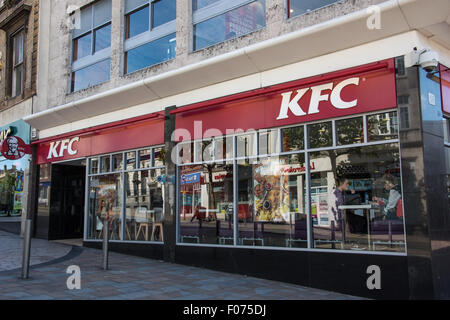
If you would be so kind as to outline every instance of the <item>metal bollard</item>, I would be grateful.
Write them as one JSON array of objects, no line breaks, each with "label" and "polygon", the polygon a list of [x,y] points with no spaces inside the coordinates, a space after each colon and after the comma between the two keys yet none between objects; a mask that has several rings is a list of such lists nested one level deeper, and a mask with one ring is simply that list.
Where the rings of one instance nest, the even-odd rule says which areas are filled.
[{"label": "metal bollard", "polygon": [[108,255],[109,235],[109,223],[108,219],[105,219],[103,222],[103,268],[104,270],[108,270]]},{"label": "metal bollard", "polygon": [[32,220],[28,218],[25,222],[24,243],[23,251],[22,266],[22,271],[21,278],[24,279],[28,279],[29,275],[30,256],[31,242],[31,230]]}]

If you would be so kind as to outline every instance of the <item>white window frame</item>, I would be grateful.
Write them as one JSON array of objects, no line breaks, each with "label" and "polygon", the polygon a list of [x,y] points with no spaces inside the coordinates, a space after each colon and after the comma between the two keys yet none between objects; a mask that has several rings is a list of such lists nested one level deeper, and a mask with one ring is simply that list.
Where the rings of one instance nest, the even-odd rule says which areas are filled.
[{"label": "white window frame", "polygon": [[[199,49],[194,49],[195,29],[195,25],[226,13],[232,10],[249,4],[257,0],[221,0],[213,3],[200,9],[196,10],[192,10],[192,37],[190,45],[190,51],[199,51],[205,49],[206,47]],[[212,44],[215,45],[221,43],[220,42]],[[256,31],[260,29],[256,29],[252,31]]]},{"label": "white window frame", "polygon": [[[149,30],[129,38],[125,40],[126,34],[126,30],[127,26],[125,22],[124,35],[124,53],[123,58],[124,60],[122,74],[125,74],[126,53],[131,50],[152,42],[174,33],[176,33],[176,16],[175,19],[163,24],[156,27],[152,28],[152,9],[153,11],[152,3],[157,0],[148,0],[144,3],[139,5],[128,10],[124,9],[124,21],[126,21],[126,17],[131,14],[147,6],[149,7]],[[168,59],[161,62],[167,61],[172,59]],[[126,74],[129,74],[133,72],[128,72]],[[153,66],[150,65],[146,67]]]},{"label": "white window frame", "polygon": [[[12,46],[12,57],[11,80],[11,97],[15,97],[19,96],[23,93],[24,71],[24,54],[25,36],[24,29],[20,29],[11,36]],[[17,45],[16,40],[21,38],[22,43],[21,48],[22,52],[21,53],[22,59],[15,64],[16,56],[16,47]],[[17,75],[16,73],[19,68],[21,69],[20,91],[21,92],[17,93],[16,80]]]},{"label": "white window frame", "polygon": [[[111,41],[109,47],[102,49],[98,51],[95,51],[95,33],[96,31],[105,27],[108,25],[112,25],[112,12],[109,20],[104,22],[99,25],[95,25],[94,23],[95,5],[104,0],[102,0],[93,3],[86,7],[80,10],[85,10],[91,7],[91,25],[88,30],[74,37],[72,33],[71,42],[72,49],[71,52],[71,71],[69,79],[69,92],[73,92],[80,91],[72,89],[72,83],[73,73],[80,70],[111,58]],[[80,58],[74,61],[74,41],[87,35],[91,33],[91,54]],[[112,1],[111,3],[111,11],[112,9]],[[111,37],[112,40],[112,34]]]}]

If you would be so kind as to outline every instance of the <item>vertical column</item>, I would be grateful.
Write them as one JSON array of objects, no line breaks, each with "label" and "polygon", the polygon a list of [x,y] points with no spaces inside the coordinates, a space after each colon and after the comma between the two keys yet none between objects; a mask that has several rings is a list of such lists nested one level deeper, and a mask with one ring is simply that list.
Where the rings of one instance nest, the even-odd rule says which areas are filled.
[{"label": "vertical column", "polygon": [[117,86],[123,71],[123,39],[124,22],[123,5],[124,1],[120,0],[112,0],[111,32],[111,55],[110,78]]},{"label": "vertical column", "polygon": [[187,57],[192,47],[192,38],[193,40],[192,31],[192,1],[177,1],[176,14],[176,57],[177,65],[180,66],[186,64]]},{"label": "vertical column", "polygon": [[165,127],[164,131],[166,156],[165,157],[165,170],[166,177],[164,187],[164,226],[163,224],[164,231],[164,247],[163,252],[164,260],[170,262],[175,262],[176,232],[176,217],[177,213],[176,196],[176,183],[177,179],[176,174],[176,165],[171,157],[173,148],[175,147],[175,142],[170,138],[175,129],[175,115],[170,115],[171,110],[175,109],[175,106],[165,108]]}]

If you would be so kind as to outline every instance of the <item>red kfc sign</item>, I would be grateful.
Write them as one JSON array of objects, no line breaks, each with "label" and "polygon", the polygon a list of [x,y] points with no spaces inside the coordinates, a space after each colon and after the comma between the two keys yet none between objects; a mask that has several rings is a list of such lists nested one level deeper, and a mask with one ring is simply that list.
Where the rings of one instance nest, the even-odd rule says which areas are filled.
[{"label": "red kfc sign", "polygon": [[176,137],[177,141],[184,140],[206,138],[223,134],[230,134],[239,129],[245,131],[255,129],[269,128],[364,113],[393,108],[397,107],[394,59],[389,59],[383,61],[300,80],[293,81],[270,87],[259,89],[188,106],[173,111],[176,115],[176,128],[180,130]]}]

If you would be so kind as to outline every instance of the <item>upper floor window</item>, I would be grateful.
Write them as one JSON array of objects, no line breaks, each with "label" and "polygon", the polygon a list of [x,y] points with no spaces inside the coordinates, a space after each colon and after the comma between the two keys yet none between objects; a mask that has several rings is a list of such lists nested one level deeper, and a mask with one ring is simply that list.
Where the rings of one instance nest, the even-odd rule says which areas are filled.
[{"label": "upper floor window", "polygon": [[175,58],[176,38],[176,0],[126,0],[125,5],[125,62],[124,73],[130,73],[161,62]]},{"label": "upper floor window", "polygon": [[338,0],[288,0],[287,3],[288,7],[287,8],[288,18],[289,18],[313,11],[320,8],[327,6],[331,4],[340,1]]},{"label": "upper floor window", "polygon": [[265,0],[230,0],[226,1],[220,0],[193,0],[193,14],[194,42],[193,47],[194,51],[240,36],[250,33],[261,28],[265,27]]},{"label": "upper floor window", "polygon": [[72,63],[71,86],[71,92],[87,88],[91,86],[105,82],[110,79],[110,56],[111,34],[111,0],[101,0],[81,10],[80,29],[74,29],[72,35]]},{"label": "upper floor window", "polygon": [[11,97],[15,97],[21,95],[23,90],[24,65],[24,33],[22,29],[11,37],[11,52],[12,62],[11,67],[12,65],[11,74]]}]

